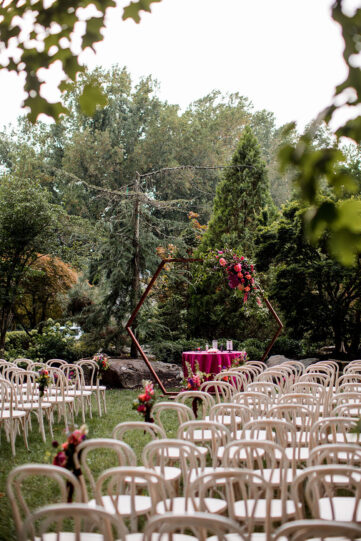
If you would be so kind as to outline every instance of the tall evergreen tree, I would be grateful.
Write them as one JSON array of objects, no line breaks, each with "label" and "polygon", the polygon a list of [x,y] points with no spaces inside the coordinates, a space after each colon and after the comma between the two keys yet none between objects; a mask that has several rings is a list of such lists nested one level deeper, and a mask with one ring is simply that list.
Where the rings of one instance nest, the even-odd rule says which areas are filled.
[{"label": "tall evergreen tree", "polygon": [[[204,258],[209,250],[221,250],[227,246],[233,250],[241,251],[246,257],[252,257],[254,249],[254,233],[260,222],[260,213],[266,213],[267,207],[273,213],[274,209],[269,190],[265,164],[261,158],[260,148],[251,128],[246,125],[229,167],[225,172],[224,179],[218,184],[213,206],[213,214],[195,256]],[[253,337],[261,337],[261,327],[265,328],[265,322],[258,319],[258,314],[248,320],[244,314],[242,305],[231,289],[223,282],[219,283],[219,276],[195,268],[194,273],[196,279],[192,289],[189,312],[189,324],[190,332],[193,336],[210,338],[221,337],[243,339]]]},{"label": "tall evergreen tree", "polygon": [[242,248],[249,256],[253,251],[253,235],[258,223],[258,218],[262,209],[273,207],[270,195],[265,163],[261,158],[260,148],[250,126],[246,126],[242,134],[237,148],[233,156],[230,168],[226,170],[223,180],[218,184],[213,207],[213,213],[199,249],[201,254],[210,249],[221,249],[227,245],[233,249]]}]

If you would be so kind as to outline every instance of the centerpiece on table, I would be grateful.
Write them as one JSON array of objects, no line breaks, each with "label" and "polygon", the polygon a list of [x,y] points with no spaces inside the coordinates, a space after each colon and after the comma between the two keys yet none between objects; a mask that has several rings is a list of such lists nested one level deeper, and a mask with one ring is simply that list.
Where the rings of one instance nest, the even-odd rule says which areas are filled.
[{"label": "centerpiece on table", "polygon": [[156,397],[153,383],[150,381],[143,381],[143,392],[139,394],[137,398],[133,402],[133,409],[134,409],[144,416],[144,421],[153,423],[154,421],[151,415],[151,411],[154,404],[156,400]]},{"label": "centerpiece on table", "polygon": [[95,361],[97,365],[98,370],[97,377],[97,383],[99,383],[105,371],[109,370],[109,359],[107,355],[103,353],[98,353],[93,357],[93,361]]},{"label": "centerpiece on table", "polygon": [[[67,438],[65,442],[60,445],[57,441],[52,441],[52,446],[56,449],[61,448],[54,457],[52,463],[57,466],[63,467],[74,473],[75,477],[80,477],[82,471],[75,466],[74,457],[77,446],[86,439],[88,433],[88,429],[86,425],[82,425],[80,428],[76,428],[72,431],[67,432]],[[73,486],[67,483],[68,491],[68,503],[72,502],[73,492]]]}]

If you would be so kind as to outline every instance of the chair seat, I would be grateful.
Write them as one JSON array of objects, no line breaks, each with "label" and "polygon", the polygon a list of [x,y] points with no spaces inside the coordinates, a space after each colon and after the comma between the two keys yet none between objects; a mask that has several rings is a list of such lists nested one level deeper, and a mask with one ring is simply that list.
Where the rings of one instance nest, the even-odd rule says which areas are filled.
[{"label": "chair seat", "polygon": [[[106,390],[106,386],[102,385],[96,386],[98,385],[86,385],[82,387],[85,391],[97,391],[95,390],[104,391]],[[134,535],[138,535],[136,534],[131,534]]]},{"label": "chair seat", "polygon": [[[170,447],[167,451],[168,455],[167,455],[170,459],[177,460],[179,459],[180,455],[179,449],[174,447]],[[197,447],[203,455],[207,455],[208,453],[208,448],[197,445]]]},{"label": "chair seat", "polygon": [[102,534],[89,532],[83,532],[76,536],[76,534],[72,532],[60,532],[59,534],[50,532],[42,535],[42,537],[35,537],[33,541],[93,541],[104,541],[104,538]]},{"label": "chair seat", "polygon": [[[181,477],[181,469],[177,467],[165,466],[167,467],[162,468],[159,466],[155,466],[153,469],[158,473],[162,475],[166,481],[173,482],[177,480]],[[146,486],[147,482],[142,478],[134,480],[137,484]],[[140,466],[137,468],[141,471],[147,470],[150,468],[145,468],[144,466]],[[131,480],[126,478],[126,482]]]},{"label": "chair seat", "polygon": [[[184,534],[176,533],[172,533],[170,539],[173,541],[198,541],[198,537],[193,536]],[[143,533],[134,533],[125,535],[125,541],[143,541]],[[151,541],[168,541],[168,535],[166,534],[153,533],[151,537]],[[120,539],[116,541],[121,541]]]},{"label": "chair seat", "polygon": [[[217,416],[211,420],[209,416],[207,416],[203,419],[206,421],[212,421],[217,422],[226,426],[228,426],[232,424],[232,419],[230,415],[224,415],[220,416]],[[236,425],[241,425],[242,421],[241,417],[236,416],[234,420],[238,424]]]},{"label": "chair seat", "polygon": [[[131,506],[131,499],[130,495],[120,495],[117,499],[117,512],[120,516],[129,517],[131,514],[140,515],[147,513],[151,510],[151,498],[148,496],[137,495],[135,498],[135,504],[136,508],[134,511]],[[114,513],[114,506],[112,500],[109,496],[104,495],[102,498],[102,505],[107,512]],[[97,505],[95,500],[91,500],[89,503],[89,507],[93,507]]]},{"label": "chair seat", "polygon": [[[177,498],[169,499],[162,501],[158,502],[156,506],[156,512],[160,514],[170,511],[174,513],[179,513],[199,511],[195,509],[193,504],[191,500],[181,497],[175,497]],[[219,514],[223,513],[227,507],[227,502],[221,499],[211,498],[205,498],[203,501],[208,513],[209,512],[212,513]],[[199,504],[199,499],[195,498],[196,508]]]},{"label": "chair seat", "polygon": [[[245,430],[245,432],[243,435],[243,431],[239,430],[241,431],[237,431],[236,439],[244,439],[248,440],[255,439],[255,438],[251,436],[252,432],[251,430]],[[255,431],[257,441],[262,441],[267,439],[267,435],[265,430],[258,430],[260,431]]]},{"label": "chair seat", "polygon": [[[246,460],[247,456],[248,456],[245,450],[233,447],[231,447],[230,450],[229,455],[230,459],[232,459],[237,451],[238,457],[239,455],[240,460]],[[217,450],[217,458],[220,460],[224,459],[223,458],[225,446],[220,446]],[[259,449],[258,451],[258,455],[260,456],[264,455],[265,451],[263,449]]]},{"label": "chair seat", "polygon": [[[206,467],[202,469],[194,469],[190,472],[189,481],[190,483],[196,480],[200,475],[210,473],[225,471],[225,468],[221,467],[214,468],[212,467]],[[224,480],[220,479],[215,484],[220,485],[224,484]]]},{"label": "chair seat", "polygon": [[285,453],[288,460],[292,461],[294,455],[296,460],[303,462],[307,461],[309,457],[309,449],[308,447],[304,447],[296,448],[295,451],[292,447],[289,447],[285,448]]},{"label": "chair seat", "polygon": [[[240,538],[239,534],[233,533],[225,534],[222,538],[222,540],[227,541],[240,541],[240,539],[244,539],[245,538],[250,541],[266,541],[267,537],[266,538],[266,533],[260,532],[254,532],[254,533],[245,535],[244,538]],[[207,538],[207,541],[219,541],[219,537],[217,536],[212,536]],[[282,541],[288,541],[285,537]]]},{"label": "chair seat", "polygon": [[335,435],[335,439],[334,436],[330,434],[328,438],[331,444],[332,443],[361,443],[361,434],[353,433],[348,433],[344,434],[340,433],[337,432]]},{"label": "chair seat", "polygon": [[[246,503],[243,499],[234,503],[234,514],[237,519],[243,520],[249,516],[253,516],[255,521],[259,523],[265,522],[266,512],[266,500],[260,499],[257,502],[249,498]],[[280,521],[282,518],[282,501],[278,499],[272,499],[271,504],[271,519],[274,521]],[[295,505],[293,501],[287,499],[285,509],[285,519],[290,519],[294,517],[296,513]]]},{"label": "chair seat", "polygon": [[[264,469],[263,471],[259,470],[255,470],[253,471],[263,477],[266,481],[271,483],[272,486],[278,486],[280,483],[281,470],[276,468],[274,469]],[[295,480],[293,479],[303,471],[299,469],[293,470],[291,468],[287,468],[286,473],[286,483],[290,484]]]},{"label": "chair seat", "polygon": [[10,410],[3,410],[1,413],[0,420],[5,420],[25,417],[27,414],[27,412],[19,410],[13,410],[11,416],[10,414]]},{"label": "chair seat", "polygon": [[[320,518],[327,520],[337,520],[346,522],[354,520],[353,515],[355,507],[355,499],[351,497],[332,497],[333,510],[331,506],[330,498],[320,498],[318,501]],[[356,522],[361,522],[361,509],[358,505],[356,516]]]}]

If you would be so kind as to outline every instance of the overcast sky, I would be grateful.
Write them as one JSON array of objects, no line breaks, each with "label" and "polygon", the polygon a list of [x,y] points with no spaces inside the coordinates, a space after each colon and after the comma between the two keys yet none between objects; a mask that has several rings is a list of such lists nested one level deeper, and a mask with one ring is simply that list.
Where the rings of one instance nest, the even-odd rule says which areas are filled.
[{"label": "overcast sky", "polygon": [[[332,21],[330,14],[331,0],[164,0],[152,6],[152,14],[144,14],[139,25],[130,20],[121,21],[122,8],[109,10],[104,42],[98,45],[96,55],[90,52],[83,59],[91,67],[98,65],[106,67],[116,64],[127,67],[136,80],[139,76],[151,74],[160,82],[160,97],[184,108],[191,102],[217,88],[224,92],[237,92],[249,98],[257,109],[266,109],[275,113],[278,125],[296,119],[300,129],[331,101],[335,85],[345,78],[346,68],[342,58],[343,45],[339,26]],[[22,96],[21,85],[18,77],[1,70],[0,75],[0,124],[13,122],[19,113]],[[131,0],[121,0],[118,4],[125,5]]]}]

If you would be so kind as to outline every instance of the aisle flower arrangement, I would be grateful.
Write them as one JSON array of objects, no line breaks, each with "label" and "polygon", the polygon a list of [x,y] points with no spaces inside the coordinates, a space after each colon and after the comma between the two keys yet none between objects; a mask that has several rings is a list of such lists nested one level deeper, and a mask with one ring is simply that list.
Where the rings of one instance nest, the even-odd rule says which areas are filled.
[{"label": "aisle flower arrangement", "polygon": [[48,388],[52,381],[48,370],[43,368],[38,373],[38,378],[37,376],[36,381],[38,384],[39,396],[43,398],[45,391],[45,389]]},{"label": "aisle flower arrangement", "polygon": [[199,390],[203,382],[207,381],[210,375],[200,370],[198,361],[196,362],[193,370],[189,362],[186,362],[187,376],[184,378],[183,383],[184,390]]},{"label": "aisle flower arrangement", "polygon": [[[60,448],[56,455],[54,457],[52,463],[57,466],[63,467],[74,473],[74,475],[78,477],[81,475],[81,471],[75,467],[74,457],[77,446],[86,439],[88,433],[88,429],[86,425],[82,425],[79,429],[77,427],[72,431],[67,432],[67,438],[65,442],[61,444],[56,441],[52,441],[52,446],[56,449]],[[72,489],[73,489],[72,485],[68,485],[68,502],[71,502],[73,494]]]},{"label": "aisle flower arrangement", "polygon": [[109,359],[107,355],[103,353],[97,353],[97,354],[93,356],[93,361],[95,361],[97,365],[98,369],[98,375],[99,379],[100,379],[104,372],[109,369]]},{"label": "aisle flower arrangement", "polygon": [[237,368],[245,363],[247,359],[247,352],[244,350],[240,352],[238,356],[233,359],[232,359],[230,368]]},{"label": "aisle flower arrangement", "polygon": [[151,410],[156,400],[156,397],[153,383],[150,381],[143,381],[143,392],[139,394],[137,398],[133,402],[133,409],[134,409],[144,416],[144,420],[147,422],[154,422],[154,420],[151,416]]},{"label": "aisle flower arrangement", "polygon": [[[237,289],[243,293],[243,302],[246,303],[250,295],[258,290],[255,280],[255,270],[254,265],[247,260],[244,256],[239,256],[227,248],[222,251],[214,252],[211,255],[215,265],[215,269],[223,269],[227,275],[228,284],[231,289]],[[257,297],[257,303],[261,306],[261,300]]]}]

